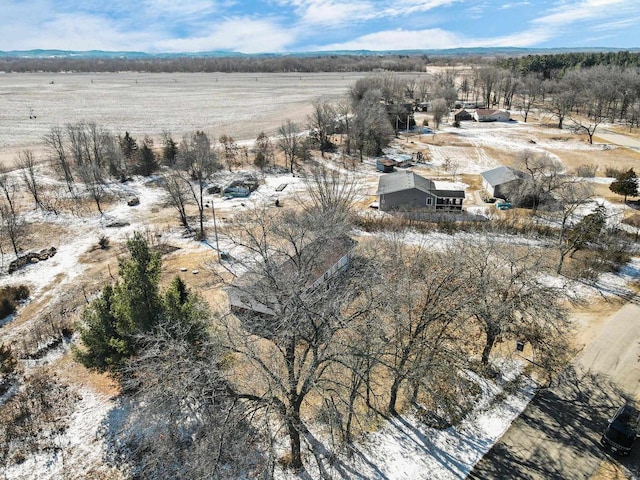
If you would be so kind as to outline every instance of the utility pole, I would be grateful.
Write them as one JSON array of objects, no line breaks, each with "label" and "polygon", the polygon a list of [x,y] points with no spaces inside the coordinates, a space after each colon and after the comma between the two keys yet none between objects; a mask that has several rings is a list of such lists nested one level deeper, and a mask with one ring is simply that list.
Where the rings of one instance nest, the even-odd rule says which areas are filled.
[{"label": "utility pole", "polygon": [[219,244],[217,226],[215,211],[214,203],[212,198],[211,203],[212,214],[214,226],[214,231],[216,246],[217,255],[218,259],[218,263],[221,263],[221,256],[219,246]]}]

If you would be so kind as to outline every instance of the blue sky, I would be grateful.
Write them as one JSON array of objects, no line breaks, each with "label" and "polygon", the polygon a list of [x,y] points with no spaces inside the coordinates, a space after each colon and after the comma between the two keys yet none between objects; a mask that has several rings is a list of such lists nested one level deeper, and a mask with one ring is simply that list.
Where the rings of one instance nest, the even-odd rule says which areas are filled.
[{"label": "blue sky", "polygon": [[235,51],[247,53],[366,49],[371,50],[434,49],[465,47],[602,47],[625,48],[640,47],[640,0],[290,0],[237,1],[233,0],[0,0],[0,50],[58,49],[162,52]]}]

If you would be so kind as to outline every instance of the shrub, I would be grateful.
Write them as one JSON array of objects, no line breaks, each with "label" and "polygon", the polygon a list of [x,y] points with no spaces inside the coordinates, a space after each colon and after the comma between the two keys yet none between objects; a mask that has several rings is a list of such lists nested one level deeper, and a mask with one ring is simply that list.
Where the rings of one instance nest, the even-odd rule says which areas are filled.
[{"label": "shrub", "polygon": [[17,303],[28,298],[30,292],[27,286],[23,285],[17,286],[5,286],[0,289],[0,320],[16,312],[17,307]]},{"label": "shrub", "polygon": [[100,235],[98,243],[100,248],[102,249],[106,249],[108,248],[110,243],[110,239],[106,236],[104,235]]},{"label": "shrub", "polygon": [[605,176],[608,177],[613,178],[617,178],[624,173],[624,170],[619,169],[615,167],[610,166],[606,166],[605,169]]},{"label": "shrub", "polygon": [[581,177],[588,178],[592,178],[596,176],[596,174],[598,167],[594,165],[589,165],[583,164],[579,166],[578,166],[576,170],[576,176]]}]

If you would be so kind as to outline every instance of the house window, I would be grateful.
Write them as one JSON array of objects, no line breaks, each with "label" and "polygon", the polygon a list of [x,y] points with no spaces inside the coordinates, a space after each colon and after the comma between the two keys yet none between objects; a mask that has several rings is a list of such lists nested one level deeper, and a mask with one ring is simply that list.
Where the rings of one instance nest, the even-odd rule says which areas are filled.
[{"label": "house window", "polygon": [[432,204],[431,200],[432,200],[431,198],[427,198],[426,201],[426,205],[430,205]]}]

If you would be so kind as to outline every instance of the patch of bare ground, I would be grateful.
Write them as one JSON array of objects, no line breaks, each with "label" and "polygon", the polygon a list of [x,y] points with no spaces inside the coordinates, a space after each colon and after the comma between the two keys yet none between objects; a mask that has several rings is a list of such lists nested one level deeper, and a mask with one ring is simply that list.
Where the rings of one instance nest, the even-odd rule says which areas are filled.
[{"label": "patch of bare ground", "polygon": [[441,132],[443,133],[438,133],[429,137],[424,135],[424,143],[426,144],[438,146],[450,146],[469,147],[473,147],[473,144],[466,138],[461,136],[456,133],[452,132]]},{"label": "patch of bare ground", "polygon": [[593,480],[626,480],[630,478],[636,478],[634,477],[630,477],[628,473],[624,471],[622,467],[619,465],[612,459],[608,457],[605,457],[597,469],[590,478]]},{"label": "patch of bare ground", "polygon": [[487,147],[483,147],[483,150],[487,156],[502,165],[509,166],[514,166],[516,158],[514,151],[503,150],[493,147],[485,146]]},{"label": "patch of bare ground", "polygon": [[71,352],[69,352],[49,365],[48,369],[52,372],[61,380],[66,383],[79,387],[86,386],[99,393],[109,397],[114,397],[120,393],[118,385],[113,379],[106,374],[99,373],[89,370],[74,360]]},{"label": "patch of bare ground", "polygon": [[626,170],[630,168],[640,170],[640,154],[624,148],[614,148],[610,149],[604,149],[591,152],[580,150],[548,150],[558,157],[565,165],[568,171],[572,172],[581,165],[594,166],[598,167],[597,174],[603,176],[607,167],[611,167],[620,170]]},{"label": "patch of bare ground", "polygon": [[606,320],[624,304],[624,300],[612,298],[595,298],[590,299],[588,306],[570,307],[571,316],[575,326],[575,332],[573,338],[573,345],[576,349],[580,350],[591,341],[598,336]]}]

